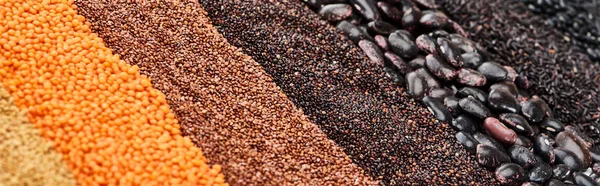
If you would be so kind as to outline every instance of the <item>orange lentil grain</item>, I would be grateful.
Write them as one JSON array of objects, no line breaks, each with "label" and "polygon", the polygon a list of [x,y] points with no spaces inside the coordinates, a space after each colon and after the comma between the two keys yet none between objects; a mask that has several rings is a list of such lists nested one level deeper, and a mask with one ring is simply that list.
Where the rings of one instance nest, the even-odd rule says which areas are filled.
[{"label": "orange lentil grain", "polygon": [[152,87],[149,78],[140,75],[138,66],[130,66],[110,51],[96,34],[91,33],[89,25],[82,16],[78,15],[73,0],[1,0],[0,6],[0,80],[15,99],[15,103],[22,109],[30,110],[27,115],[31,122],[41,130],[41,135],[54,143],[58,152],[62,153],[65,160],[80,185],[226,185],[218,165],[209,168],[201,151],[191,143],[189,139],[181,136],[178,123],[168,106],[164,95]]}]

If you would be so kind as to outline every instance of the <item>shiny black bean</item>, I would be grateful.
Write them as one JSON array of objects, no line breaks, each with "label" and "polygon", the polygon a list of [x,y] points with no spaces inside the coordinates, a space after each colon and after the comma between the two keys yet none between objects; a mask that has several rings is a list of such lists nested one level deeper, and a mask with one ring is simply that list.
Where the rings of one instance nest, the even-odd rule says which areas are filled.
[{"label": "shiny black bean", "polygon": [[509,66],[504,66],[505,70],[506,68],[507,74],[507,80],[510,82],[514,82],[516,78],[518,75],[515,69]]},{"label": "shiny black bean", "polygon": [[540,183],[543,183],[552,178],[553,172],[553,171],[552,167],[548,164],[544,162],[538,162],[532,167],[534,168],[529,169],[526,173],[527,176],[529,181]]},{"label": "shiny black bean", "polygon": [[473,134],[473,137],[481,144],[483,144],[497,149],[502,152],[504,152],[506,151],[502,144],[489,136],[485,134],[478,132],[477,132]]},{"label": "shiny black bean", "polygon": [[368,20],[371,21],[377,20],[381,20],[381,16],[377,8],[375,2],[377,1],[369,0],[350,0],[350,2],[354,7],[357,10]]},{"label": "shiny black bean", "polygon": [[537,162],[534,155],[528,148],[518,145],[513,145],[508,149],[508,153],[511,159],[511,162],[515,163],[526,169],[528,169],[534,166]]},{"label": "shiny black bean", "polygon": [[524,180],[524,172],[523,168],[516,164],[512,163],[505,163],[496,168],[495,172],[495,176],[496,178],[501,184],[506,185],[516,185],[521,184]]},{"label": "shiny black bean", "polygon": [[441,79],[446,81],[450,81],[456,78],[457,74],[457,71],[450,64],[446,63],[443,59],[438,56],[430,54],[426,56],[426,65],[431,73],[435,75],[437,77]]},{"label": "shiny black bean", "polygon": [[473,135],[466,132],[460,131],[454,136],[457,138],[458,142],[462,144],[465,149],[469,152],[474,154],[476,152],[477,146],[480,143],[472,136]]},{"label": "shiny black bean", "polygon": [[591,155],[589,149],[584,143],[584,142],[579,139],[571,133],[566,131],[562,131],[564,132],[561,132],[556,136],[555,141],[556,142],[555,146],[573,152],[582,163],[582,169],[586,169],[587,168],[591,165],[592,161]]},{"label": "shiny black bean", "polygon": [[403,18],[402,17],[403,12],[399,9],[395,7],[395,6],[383,1],[379,1],[377,4],[378,9],[383,16],[388,19],[395,21],[399,21]]},{"label": "shiny black bean", "polygon": [[452,120],[452,123],[451,123],[454,128],[460,131],[462,131],[473,134],[473,133],[477,132],[477,123],[469,116],[465,114],[460,114],[460,115]]},{"label": "shiny black bean", "polygon": [[360,40],[358,44],[368,58],[375,64],[382,66],[384,66],[385,58],[383,53],[379,47],[374,43],[368,40]]},{"label": "shiny black bean", "polygon": [[388,35],[392,33],[397,30],[397,28],[391,24],[387,22],[383,21],[372,21],[367,24],[368,29],[371,33],[384,35]]},{"label": "shiny black bean", "polygon": [[558,165],[554,165],[553,170],[553,178],[560,180],[563,180],[567,178],[571,175],[572,172],[568,165],[562,164],[556,164]]},{"label": "shiny black bean", "polygon": [[405,80],[403,75],[400,74],[400,73],[393,69],[389,67],[383,67],[384,72],[386,72],[386,76],[390,78],[391,78],[394,83],[400,83],[398,84],[403,85],[405,84]]},{"label": "shiny black bean", "polygon": [[522,134],[529,137],[533,137],[535,133],[533,129],[530,124],[529,124],[525,118],[518,114],[510,113],[499,114],[499,119],[507,126],[512,129],[516,132],[520,134]]},{"label": "shiny black bean", "polygon": [[492,115],[491,111],[481,102],[472,97],[466,97],[468,98],[463,98],[459,101],[459,105],[462,109],[463,110],[472,115],[480,119],[484,119],[488,117],[491,117]]},{"label": "shiny black bean", "polygon": [[437,9],[437,7],[434,0],[414,0],[412,1],[419,5],[429,9]]},{"label": "shiny black bean", "polygon": [[421,100],[423,97],[425,93],[426,87],[426,83],[424,79],[415,72],[411,72],[407,74],[406,73],[406,78],[405,78],[407,82],[408,93],[413,99],[417,100]]},{"label": "shiny black bean", "polygon": [[568,166],[572,171],[579,171],[583,169],[583,163],[577,156],[577,155],[570,151],[559,147],[553,150],[556,156],[556,162],[560,164],[564,164]]},{"label": "shiny black bean", "polygon": [[374,40],[369,35],[357,26],[349,22],[344,20],[345,21],[340,21],[336,26],[336,28],[340,29],[348,38],[356,43],[358,43],[360,40],[365,39]]},{"label": "shiny black bean", "polygon": [[515,145],[518,145],[523,146],[527,148],[531,148],[533,145],[532,141],[527,137],[521,135],[517,135],[517,138],[515,142]]},{"label": "shiny black bean", "polygon": [[440,84],[439,83],[429,71],[423,68],[422,68],[415,70],[415,72],[424,79],[427,85],[427,88],[431,89],[434,88],[439,88],[440,86]]},{"label": "shiny black bean", "polygon": [[414,42],[412,37],[409,33],[404,30],[399,30],[394,32],[389,35],[388,40],[389,43],[391,48],[395,53],[404,58],[412,58],[416,56],[419,50]]},{"label": "shiny black bean", "polygon": [[[450,34],[449,37],[451,43],[463,53],[473,53],[477,54],[477,50],[476,46],[474,42],[458,34]],[[481,61],[478,63],[481,64]]]},{"label": "shiny black bean", "polygon": [[429,54],[438,55],[439,55],[439,50],[438,52],[436,41],[430,36],[426,34],[423,34],[417,37],[415,42],[418,48],[423,51]]},{"label": "shiny black bean", "polygon": [[423,12],[423,14],[419,20],[420,24],[431,29],[437,29],[445,27],[448,22],[448,18],[443,12],[437,11],[434,11],[430,12]]},{"label": "shiny black bean", "polygon": [[576,184],[580,186],[598,186],[598,182],[597,184],[593,179],[586,175],[582,173],[574,173],[574,179]]},{"label": "shiny black bean", "polygon": [[437,43],[439,47],[439,50],[441,54],[447,62],[449,62],[452,66],[457,67],[462,67],[463,65],[463,58],[462,60],[460,51],[453,46],[448,39],[444,38],[437,38]]},{"label": "shiny black bean", "polygon": [[490,91],[497,89],[500,89],[508,91],[510,93],[516,97],[517,97],[518,93],[518,89],[517,88],[513,82],[505,81],[501,82],[495,83],[494,84],[490,86]]},{"label": "shiny black bean", "polygon": [[560,132],[564,131],[565,129],[564,125],[560,121],[553,118],[545,117],[539,124],[540,129],[546,131],[547,131],[553,134],[557,134]]},{"label": "shiny black bean", "polygon": [[402,58],[395,54],[391,52],[385,52],[384,55],[386,63],[392,66],[393,67],[402,74],[406,74],[412,71],[412,69]]},{"label": "shiny black bean", "polygon": [[522,75],[519,75],[515,80],[515,84],[520,88],[526,90],[531,86],[531,85],[527,77]]},{"label": "shiny black bean", "polygon": [[533,152],[537,155],[541,157],[544,161],[548,163],[553,164],[555,160],[555,152],[552,146],[549,141],[548,136],[544,134],[539,134],[534,137],[533,142]]},{"label": "shiny black bean", "polygon": [[352,6],[351,6],[347,4],[331,4],[323,6],[319,11],[319,15],[325,20],[330,21],[338,21],[343,20],[351,16],[352,14]]},{"label": "shiny black bean", "polygon": [[425,96],[422,101],[427,107],[432,114],[439,120],[445,122],[450,122],[452,118],[449,112],[448,111],[439,99],[431,98],[433,97]]},{"label": "shiny black bean", "polygon": [[476,154],[478,163],[479,163],[485,167],[490,169],[494,169],[501,165],[505,163],[510,163],[510,158],[504,153],[493,147],[486,145],[482,144],[478,144],[477,147]]},{"label": "shiny black bean", "polygon": [[521,111],[524,116],[530,121],[536,123],[540,122],[546,116],[548,112],[546,103],[540,98],[536,96],[533,96],[532,98],[527,101],[521,103]]},{"label": "shiny black bean", "polygon": [[508,79],[507,74],[508,76],[508,73],[504,67],[497,63],[493,62],[484,62],[476,69],[479,71],[483,73],[489,81],[501,81],[506,80]]},{"label": "shiny black bean", "polygon": [[404,11],[401,21],[402,28],[409,30],[415,30],[422,15],[421,11],[419,10],[415,7],[412,7]]},{"label": "shiny black bean", "polygon": [[448,38],[450,34],[447,31],[443,30],[436,30],[434,31],[429,33],[428,35],[434,38],[436,38],[436,39],[441,37],[442,38]]},{"label": "shiny black bean", "polygon": [[464,87],[464,88],[459,89],[457,93],[458,97],[463,98],[468,97],[472,97],[479,101],[483,103],[486,103],[487,101],[487,94],[483,91],[477,88],[469,87]]},{"label": "shiny black bean", "polygon": [[[596,163],[600,162],[600,149],[596,147],[592,147],[591,149],[590,147],[590,154],[592,158],[593,162],[598,162]],[[598,172],[600,173],[600,165],[598,168]]]},{"label": "shiny black bean", "polygon": [[520,109],[520,106],[515,96],[509,92],[505,90],[499,89],[492,89],[488,97],[488,104],[493,111],[504,113],[519,113]]},{"label": "shiny black bean", "polygon": [[485,85],[487,82],[487,80],[483,74],[479,72],[472,69],[465,68],[461,68],[458,72],[458,77],[457,81],[462,84],[464,85],[477,87]]},{"label": "shiny black bean", "polygon": [[411,68],[416,69],[425,67],[425,61],[426,61],[424,56],[418,55],[418,56],[411,60],[408,64]]},{"label": "shiny black bean", "polygon": [[453,91],[447,88],[433,88],[435,89],[430,89],[427,95],[429,96],[443,101],[446,97],[451,96],[453,96]]},{"label": "shiny black bean", "polygon": [[550,179],[546,185],[547,186],[566,186],[562,181],[555,179],[551,179],[551,181]]},{"label": "shiny black bean", "polygon": [[482,60],[481,56],[478,53],[474,52],[469,52],[461,54],[461,58],[462,58],[464,63],[463,66],[464,68],[475,69],[483,63]]},{"label": "shiny black bean", "polygon": [[451,114],[452,116],[456,116],[460,114],[461,110],[459,105],[459,101],[460,99],[453,96],[449,96],[449,97],[444,98],[444,104],[448,110]]}]

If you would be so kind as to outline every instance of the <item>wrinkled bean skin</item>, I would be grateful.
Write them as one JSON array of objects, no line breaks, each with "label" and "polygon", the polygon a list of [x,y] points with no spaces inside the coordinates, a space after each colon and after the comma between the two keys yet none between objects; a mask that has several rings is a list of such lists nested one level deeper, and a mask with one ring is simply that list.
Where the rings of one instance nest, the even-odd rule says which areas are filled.
[{"label": "wrinkled bean skin", "polygon": [[500,81],[507,80],[508,78],[508,73],[504,67],[497,63],[493,62],[484,62],[476,69],[480,72],[484,74],[489,81]]}]

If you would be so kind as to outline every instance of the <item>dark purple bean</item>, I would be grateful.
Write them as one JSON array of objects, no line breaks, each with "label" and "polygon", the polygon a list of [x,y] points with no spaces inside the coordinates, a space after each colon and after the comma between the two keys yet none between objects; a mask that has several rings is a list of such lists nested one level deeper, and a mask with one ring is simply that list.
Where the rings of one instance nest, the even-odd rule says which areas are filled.
[{"label": "dark purple bean", "polygon": [[597,183],[590,177],[582,173],[574,173],[574,179],[576,184],[580,186],[598,186],[598,183]]},{"label": "dark purple bean", "polygon": [[508,153],[511,159],[511,162],[515,163],[521,166],[526,169],[528,169],[536,164],[537,162],[534,155],[528,148],[518,145],[513,145],[508,149]]},{"label": "dark purple bean", "polygon": [[556,157],[556,162],[559,164],[564,164],[568,166],[572,171],[579,171],[583,169],[583,162],[577,156],[577,155],[570,151],[559,147],[553,150],[554,153]]},{"label": "dark purple bean", "polygon": [[465,114],[460,114],[460,115],[452,120],[452,123],[451,123],[454,128],[460,131],[462,131],[473,134],[473,133],[477,132],[477,123],[469,116]]},{"label": "dark purple bean", "polygon": [[418,22],[422,15],[421,11],[419,10],[415,7],[410,7],[412,8],[406,9],[404,13],[401,20],[401,24],[403,28],[408,30],[413,31],[416,29]]},{"label": "dark purple bean", "polygon": [[384,72],[386,72],[386,76],[390,78],[391,78],[394,83],[400,83],[398,84],[403,85],[405,84],[405,80],[403,75],[400,74],[400,73],[393,69],[389,67],[383,67]]},{"label": "dark purple bean", "polygon": [[441,79],[446,81],[450,81],[456,78],[457,74],[457,71],[450,64],[446,63],[443,59],[438,56],[430,54],[426,56],[426,65],[431,73],[435,75],[437,77]]},{"label": "dark purple bean", "polygon": [[[597,162],[600,163],[600,148],[599,150],[597,146],[593,147],[591,147],[590,150],[590,154],[592,158],[593,162]],[[598,168],[598,172],[600,173],[600,165]]]},{"label": "dark purple bean", "polygon": [[397,8],[395,6],[383,1],[379,1],[377,4],[378,9],[384,17],[394,21],[399,21],[403,18],[402,17],[403,12]]},{"label": "dark purple bean", "polygon": [[515,142],[515,145],[518,145],[523,146],[527,148],[531,148],[533,145],[532,141],[527,137],[521,135],[517,135],[517,138]]},{"label": "dark purple bean", "polygon": [[434,0],[413,0],[414,3],[429,9],[437,9],[437,7]]},{"label": "dark purple bean", "polygon": [[374,43],[368,40],[360,40],[358,44],[368,58],[375,64],[382,66],[384,66],[385,58],[383,53],[379,47]]},{"label": "dark purple bean", "polygon": [[[436,30],[434,31],[429,33],[428,35],[436,39],[441,37],[442,38],[448,38],[450,34],[447,31],[443,30]],[[436,41],[437,43],[437,40]]]},{"label": "dark purple bean", "polygon": [[345,20],[340,22],[336,25],[336,29],[337,28],[343,32],[348,38],[356,43],[363,39],[374,40],[368,34],[361,29],[355,25]]},{"label": "dark purple bean", "polygon": [[480,65],[477,69],[478,71],[483,73],[489,81],[501,81],[506,80],[508,79],[507,75],[508,73],[504,67],[497,63],[493,62],[484,62],[484,63]]},{"label": "dark purple bean", "polygon": [[414,69],[423,68],[425,67],[425,61],[426,61],[424,56],[419,55],[413,59],[410,61],[409,61],[408,65],[412,68]]},{"label": "dark purple bean", "polygon": [[582,169],[584,169],[590,166],[592,162],[592,161],[589,149],[587,147],[584,143],[571,133],[566,131],[563,131],[558,134],[555,139],[556,144],[554,145],[556,146],[572,152],[582,161]]},{"label": "dark purple bean", "polygon": [[551,179],[551,181],[550,179],[546,185],[547,186],[566,186],[562,181],[555,179]]},{"label": "dark purple bean", "polygon": [[536,96],[533,96],[532,98],[527,101],[521,103],[521,111],[524,116],[530,121],[536,123],[541,122],[547,114],[549,111],[546,103],[540,98]]},{"label": "dark purple bean", "polygon": [[438,52],[436,41],[430,36],[426,34],[423,34],[417,37],[415,42],[418,48],[423,51],[429,54],[438,55],[439,55],[439,50]]},{"label": "dark purple bean", "polygon": [[544,161],[548,163],[553,164],[555,160],[555,151],[554,151],[552,146],[549,141],[548,136],[544,134],[539,134],[534,137],[533,142],[533,152],[542,158],[543,160]]},{"label": "dark purple bean", "polygon": [[354,7],[357,10],[368,20],[371,21],[377,20],[381,20],[381,17],[379,11],[378,11],[374,0],[350,0],[350,2]]},{"label": "dark purple bean", "polygon": [[585,133],[579,130],[578,128],[571,125],[568,125],[564,127],[565,131],[567,131],[571,133],[580,140],[584,142],[585,146],[591,151],[591,148],[594,143],[594,140],[591,138]]},{"label": "dark purple bean", "polygon": [[330,21],[338,21],[343,20],[351,16],[352,14],[352,6],[351,6],[347,4],[331,4],[323,6],[319,11],[319,15],[325,20]]},{"label": "dark purple bean", "polygon": [[411,97],[416,100],[420,100],[423,98],[426,88],[426,83],[424,79],[415,72],[411,72],[407,74],[406,73],[406,77],[408,92]]},{"label": "dark purple bean", "polygon": [[448,110],[451,114],[452,116],[456,116],[460,114],[461,110],[459,104],[459,99],[453,96],[449,96],[449,97],[444,98],[444,104]]},{"label": "dark purple bean", "polygon": [[484,120],[483,125],[485,129],[486,132],[495,139],[500,142],[504,144],[509,146],[514,144],[516,140],[517,135],[514,131],[508,128],[503,124],[496,118],[492,117],[489,117]]},{"label": "dark purple bean", "polygon": [[428,89],[436,88],[439,88],[440,86],[439,82],[438,82],[432,74],[427,70],[423,68],[421,68],[414,71],[425,80]]},{"label": "dark purple bean", "polygon": [[475,69],[483,63],[482,60],[481,56],[477,53],[475,52],[469,52],[461,54],[461,58],[463,59],[463,68]]},{"label": "dark purple bean", "polygon": [[507,74],[507,80],[510,82],[514,82],[516,78],[518,75],[515,69],[509,66],[504,66],[505,70],[506,68]]},{"label": "dark purple bean", "polygon": [[423,12],[423,14],[419,20],[420,24],[431,29],[437,29],[445,27],[448,22],[448,18],[443,12],[437,11],[434,11],[430,12]]},{"label": "dark purple bean", "polygon": [[526,173],[527,176],[529,181],[540,183],[543,183],[552,178],[553,171],[552,167],[548,164],[544,162],[538,162],[532,167],[534,168],[529,169]]},{"label": "dark purple bean", "polygon": [[422,102],[426,105],[429,110],[436,118],[437,119],[444,122],[450,122],[452,118],[450,114],[440,100],[427,96],[423,98]]},{"label": "dark purple bean", "polygon": [[459,105],[462,109],[463,110],[472,115],[480,119],[485,119],[483,118],[491,117],[492,115],[491,111],[481,102],[472,97],[466,97],[468,98],[463,98],[459,101]]},{"label": "dark purple bean", "polygon": [[516,132],[520,134],[522,134],[529,137],[533,137],[535,134],[533,129],[530,124],[529,124],[525,118],[518,114],[510,113],[499,114],[499,119],[508,127],[512,129]]},{"label": "dark purple bean", "polygon": [[[449,35],[450,43],[451,43],[463,53],[477,53],[477,51],[476,44],[472,41],[460,35],[456,34],[451,34]],[[480,61],[479,65],[481,63]]]},{"label": "dark purple bean", "polygon": [[413,41],[414,40],[411,35],[407,32],[403,30],[399,30],[394,32],[389,35],[388,40],[389,43],[391,48],[395,53],[404,58],[412,58],[416,56],[419,50],[416,45]]},{"label": "dark purple bean", "polygon": [[321,6],[322,5],[320,0],[302,0],[306,3],[313,9],[318,10]]},{"label": "dark purple bean", "polygon": [[471,69],[465,68],[460,68],[458,72],[458,77],[457,81],[462,84],[464,85],[477,87],[485,85],[487,82],[487,80],[483,74],[477,71]]},{"label": "dark purple bean", "polygon": [[487,145],[497,149],[502,152],[505,152],[505,150],[502,144],[489,136],[485,134],[478,132],[477,132],[473,134],[473,137],[481,144]]},{"label": "dark purple bean", "polygon": [[504,153],[493,147],[486,145],[482,144],[478,144],[477,147],[476,154],[478,163],[479,163],[485,167],[490,169],[494,169],[501,165],[505,163],[510,163],[510,158]]},{"label": "dark purple bean", "polygon": [[600,162],[595,162],[592,166],[592,171],[597,174],[600,174]]},{"label": "dark purple bean", "polygon": [[509,112],[510,113],[519,113],[520,109],[519,103],[514,95],[507,91],[502,89],[492,89],[488,97],[488,104],[492,110],[503,113]]},{"label": "dark purple bean", "polygon": [[564,131],[565,129],[564,125],[558,120],[552,118],[546,117],[539,123],[539,125],[540,129],[546,131],[547,131],[553,134],[557,134],[560,132]]},{"label": "dark purple bean", "polygon": [[495,172],[495,176],[496,178],[501,184],[506,185],[518,185],[523,183],[525,175],[524,172],[523,168],[516,164],[512,163],[505,163],[496,168]]},{"label": "dark purple bean", "polygon": [[462,60],[460,51],[453,46],[448,39],[444,38],[437,38],[437,43],[439,47],[439,50],[441,54],[444,58],[448,62],[455,67],[462,67],[463,65],[463,58]]},{"label": "dark purple bean", "polygon": [[553,178],[560,180],[563,180],[567,178],[571,175],[572,172],[568,165],[562,164],[558,164],[553,167]]},{"label": "dark purple bean", "polygon": [[526,90],[531,86],[531,85],[527,77],[522,75],[519,75],[515,80],[515,84],[520,88]]},{"label": "dark purple bean", "polygon": [[412,68],[408,66],[408,65],[402,58],[395,54],[391,52],[385,52],[384,55],[386,62],[392,66],[402,74],[406,74],[412,71]]},{"label": "dark purple bean", "polygon": [[472,136],[473,135],[466,132],[460,131],[455,135],[460,144],[461,143],[467,151],[474,154],[476,152],[477,146],[480,143]]},{"label": "dark purple bean", "polygon": [[427,95],[433,98],[435,98],[439,100],[443,100],[447,97],[449,96],[453,96],[453,94],[452,90],[445,88],[433,88],[435,89],[430,89],[428,94]]},{"label": "dark purple bean", "polygon": [[518,94],[518,90],[516,86],[513,82],[503,81],[504,82],[499,82],[492,85],[490,87],[489,91],[491,91],[497,89],[502,89],[507,91],[512,94],[513,94],[516,98]]},{"label": "dark purple bean", "polygon": [[389,50],[389,45],[387,39],[387,37],[380,35],[375,35],[374,38],[376,44],[385,52],[389,51],[390,49]]},{"label": "dark purple bean", "polygon": [[372,21],[367,24],[368,30],[375,34],[388,35],[392,33],[397,30],[397,28],[391,24],[384,21]]},{"label": "dark purple bean", "polygon": [[483,103],[486,103],[487,101],[487,94],[483,91],[479,89],[471,87],[462,87],[457,93],[457,95],[459,98],[472,97],[479,101]]}]

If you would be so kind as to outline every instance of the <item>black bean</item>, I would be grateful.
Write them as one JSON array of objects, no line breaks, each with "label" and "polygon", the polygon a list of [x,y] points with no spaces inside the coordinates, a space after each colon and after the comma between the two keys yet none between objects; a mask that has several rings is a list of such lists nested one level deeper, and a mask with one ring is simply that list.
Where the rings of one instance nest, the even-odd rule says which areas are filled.
[{"label": "black bean", "polygon": [[552,167],[548,164],[544,162],[538,162],[532,167],[534,168],[529,169],[526,173],[527,176],[529,181],[540,183],[543,183],[550,179],[551,179],[552,175],[553,175],[553,171]]},{"label": "black bean", "polygon": [[531,86],[531,85],[527,77],[522,75],[519,75],[515,80],[515,84],[520,88],[526,90]]},{"label": "black bean", "polygon": [[566,131],[562,131],[564,132],[561,132],[556,136],[555,141],[556,142],[555,146],[573,152],[576,156],[577,158],[581,160],[582,164],[582,169],[585,169],[591,165],[592,161],[590,152],[588,148],[584,143],[584,142],[577,138],[571,133]]},{"label": "black bean", "polygon": [[559,147],[560,148],[556,148],[553,150],[556,156],[556,162],[559,164],[564,164],[568,166],[572,171],[578,171],[582,170],[583,166],[583,162],[577,157],[577,155],[570,151]]},{"label": "black bean", "polygon": [[423,97],[425,93],[426,87],[426,83],[424,79],[415,72],[411,72],[407,74],[406,73],[406,77],[408,92],[411,97],[416,100],[421,100]]},{"label": "black bean", "polygon": [[[436,30],[434,31],[429,33],[428,35],[434,38],[436,38],[436,39],[441,37],[442,38],[448,38],[450,35],[447,31],[443,30]],[[437,43],[437,40],[436,41]]]},{"label": "black bean", "polygon": [[323,6],[319,11],[319,15],[325,20],[330,21],[338,21],[343,20],[351,16],[352,14],[352,6],[351,6],[347,4],[331,4]]},{"label": "black bean", "polygon": [[457,81],[462,84],[464,85],[477,87],[485,85],[487,82],[487,80],[483,74],[475,70],[466,68],[460,68],[458,72],[458,77]]},{"label": "black bean", "polygon": [[433,88],[435,89],[430,89],[427,95],[431,97],[436,99],[444,101],[443,100],[447,97],[455,95],[451,92],[453,91],[447,88]]},{"label": "black bean", "polygon": [[392,33],[397,30],[397,28],[391,24],[387,22],[383,21],[372,21],[367,24],[368,30],[375,34],[388,35]]},{"label": "black bean", "polygon": [[488,97],[488,104],[492,110],[503,113],[509,112],[510,113],[519,113],[520,109],[520,106],[515,96],[509,92],[505,90],[501,89],[492,89]]},{"label": "black bean", "polygon": [[528,169],[536,164],[537,162],[534,155],[528,148],[518,145],[513,145],[508,149],[508,153],[511,159],[511,162],[515,163],[521,166],[526,169]]},{"label": "black bean", "polygon": [[468,97],[472,97],[483,103],[486,103],[487,101],[487,94],[483,91],[479,89],[471,87],[465,87],[458,90],[457,95],[458,97],[463,98]]},{"label": "black bean", "polygon": [[381,17],[375,3],[377,1],[369,0],[350,0],[351,4],[353,5],[355,9],[359,11],[364,17],[370,21],[379,20],[381,20]]},{"label": "black bean", "polygon": [[423,51],[429,54],[438,55],[439,55],[439,53],[436,42],[432,37],[426,34],[423,34],[417,37],[415,42],[418,48]]},{"label": "black bean", "polygon": [[450,122],[452,118],[449,112],[448,111],[439,99],[431,98],[433,97],[426,96],[422,100],[432,114],[439,120],[445,122]]},{"label": "black bean", "polygon": [[582,173],[574,173],[574,179],[576,184],[580,186],[598,186],[598,182],[597,184],[593,179],[586,175]]},{"label": "black bean", "polygon": [[564,125],[560,121],[553,118],[547,117],[545,117],[539,124],[540,129],[546,131],[547,131],[553,134],[557,134],[560,132],[564,131],[565,129]]},{"label": "black bean", "polygon": [[510,113],[499,114],[499,118],[505,125],[514,130],[518,133],[529,137],[533,137],[535,134],[533,129],[530,124],[529,124],[525,118],[518,114]]},{"label": "black bean", "polygon": [[387,42],[387,37],[380,35],[375,35],[374,38],[375,42],[380,48],[381,49],[385,52],[386,52],[390,50],[389,47],[388,40]]},{"label": "black bean", "polygon": [[507,74],[507,78],[506,80],[510,82],[514,82],[516,78],[518,75],[515,69],[509,66],[504,66],[505,70],[506,68]]},{"label": "black bean", "polygon": [[379,47],[374,43],[368,40],[360,40],[358,44],[368,58],[375,64],[382,66],[384,66],[385,58],[383,53]]},{"label": "black bean", "polygon": [[451,124],[452,124],[453,127],[460,131],[461,131],[473,134],[473,133],[477,132],[477,123],[469,116],[465,114],[460,114],[460,115],[453,119]]},{"label": "black bean", "polygon": [[567,178],[571,175],[572,172],[568,165],[562,164],[556,164],[558,165],[554,165],[553,170],[553,178],[560,180],[563,180]]},{"label": "black bean", "polygon": [[425,67],[425,61],[426,61],[424,56],[419,55],[413,59],[408,63],[411,68],[416,69]]},{"label": "black bean", "polygon": [[485,167],[490,169],[494,169],[501,165],[505,163],[509,163],[510,162],[510,158],[504,153],[493,147],[486,145],[482,144],[478,144],[476,152],[478,162]]},{"label": "black bean", "polygon": [[520,185],[522,186],[539,186],[539,184],[532,182],[526,182],[522,184]]},{"label": "black bean", "polygon": [[566,186],[562,181],[555,179],[551,179],[551,181],[550,179],[546,185],[547,186]]},{"label": "black bean", "polygon": [[412,71],[412,69],[402,58],[395,54],[391,52],[385,52],[384,55],[386,63],[390,65],[400,72],[402,74],[406,74]]},{"label": "black bean", "polygon": [[460,143],[464,146],[467,151],[474,154],[476,152],[477,146],[479,143],[472,135],[472,134],[466,132],[460,131],[455,135],[455,136],[459,142]]},{"label": "black bean", "polygon": [[437,77],[441,79],[446,81],[450,81],[456,78],[457,74],[457,71],[450,64],[446,63],[443,59],[438,56],[430,54],[426,56],[426,65],[431,73],[435,75]]},{"label": "black bean", "polygon": [[402,28],[413,31],[416,29],[418,22],[422,15],[421,11],[419,10],[415,7],[412,7],[404,11],[401,21]]},{"label": "black bean", "polygon": [[504,67],[497,63],[493,62],[484,62],[476,69],[479,71],[483,73],[489,81],[501,81],[506,80],[508,79],[507,74],[508,76],[508,73]]},{"label": "black bean", "polygon": [[378,9],[383,16],[388,19],[395,21],[400,21],[402,17],[403,12],[394,6],[388,3],[383,1],[379,1],[377,4]]},{"label": "black bean", "polygon": [[494,84],[490,86],[490,91],[497,89],[502,89],[507,91],[512,94],[516,97],[517,97],[518,93],[519,93],[517,88],[515,84],[513,82],[505,81],[501,81],[503,82],[494,83]]},{"label": "black bean", "polygon": [[434,88],[439,88],[440,86],[440,84],[439,83],[429,71],[423,68],[422,68],[415,70],[415,72],[424,79],[427,85],[427,88],[431,89]]},{"label": "black bean", "polygon": [[423,12],[423,14],[419,20],[420,24],[431,29],[437,29],[445,27],[448,22],[448,17],[442,12],[438,11],[434,11],[429,13],[427,13]]},{"label": "black bean", "polygon": [[555,152],[552,146],[549,141],[548,136],[544,134],[539,134],[534,137],[533,142],[533,152],[542,158],[543,160],[544,161],[548,163],[553,164],[555,160]]},{"label": "black bean", "polygon": [[437,7],[434,0],[413,0],[413,2],[422,6],[429,9],[436,9]]},{"label": "black bean", "polygon": [[[593,162],[600,162],[600,150],[597,148],[594,147],[590,148],[590,154],[592,158]],[[600,165],[599,167],[598,171],[600,174]]]},{"label": "black bean", "polygon": [[368,35],[368,34],[361,29],[355,25],[349,22],[344,20],[345,21],[341,21],[335,26],[339,29],[351,40],[357,43],[361,40],[364,39],[374,40]]},{"label": "black bean", "polygon": [[400,85],[404,85],[405,84],[405,80],[403,75],[400,74],[400,73],[393,69],[389,67],[383,67],[384,72],[386,72],[386,76],[392,79],[392,82],[399,83]]},{"label": "black bean", "polygon": [[485,119],[483,118],[491,117],[492,115],[491,111],[481,102],[472,97],[466,97],[468,98],[463,98],[459,101],[459,105],[462,109],[463,110],[472,115],[480,119]]},{"label": "black bean", "polygon": [[448,39],[438,37],[437,39],[437,43],[439,47],[439,50],[441,54],[444,58],[448,62],[455,67],[462,67],[463,65],[463,59],[461,58],[461,54],[459,50],[454,46],[452,45]]},{"label": "black bean", "polygon": [[515,145],[518,145],[523,146],[527,148],[531,148],[533,145],[532,141],[527,137],[521,135],[517,135],[517,138],[515,142]]},{"label": "black bean", "polygon": [[473,137],[481,144],[483,144],[497,149],[502,152],[505,152],[505,150],[502,144],[489,136],[485,134],[478,132],[477,132],[473,134]]},{"label": "black bean", "polygon": [[537,123],[541,121],[542,121],[545,116],[545,114],[541,105],[539,101],[532,98],[527,101],[521,103],[521,110],[523,115],[530,121]]},{"label": "black bean", "polygon": [[[463,53],[471,53],[478,54],[476,46],[474,42],[460,35],[456,34],[451,34],[447,37],[449,37],[451,43]],[[481,64],[481,61],[478,63]]]},{"label": "black bean", "polygon": [[496,178],[501,184],[506,185],[516,185],[521,184],[524,180],[524,172],[523,168],[516,164],[512,163],[505,163],[496,168],[495,172],[495,176]]},{"label": "black bean", "polygon": [[459,98],[453,96],[449,96],[449,97],[444,98],[444,104],[448,110],[450,112],[452,116],[456,116],[460,114],[461,110],[459,104]]},{"label": "black bean", "polygon": [[404,58],[412,58],[416,56],[419,50],[416,45],[413,41],[414,40],[410,34],[404,30],[399,30],[394,32],[389,35],[388,40],[389,43],[391,48],[395,53]]},{"label": "black bean", "polygon": [[475,52],[469,52],[461,54],[461,58],[463,59],[463,67],[465,68],[476,69],[483,63],[481,55]]}]

